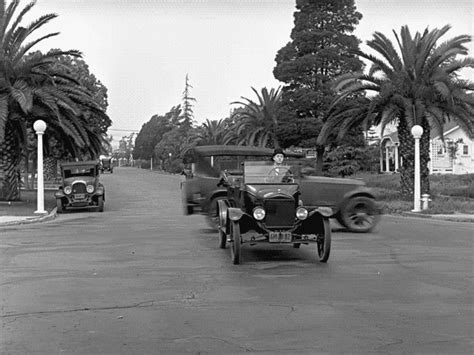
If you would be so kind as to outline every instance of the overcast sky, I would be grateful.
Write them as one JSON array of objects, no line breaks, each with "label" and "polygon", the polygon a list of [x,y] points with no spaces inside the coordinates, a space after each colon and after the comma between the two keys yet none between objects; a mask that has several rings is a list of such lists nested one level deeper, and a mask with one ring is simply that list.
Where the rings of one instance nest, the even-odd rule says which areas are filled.
[{"label": "overcast sky", "polygon": [[[250,88],[275,88],[283,84],[275,80],[272,73],[277,51],[289,41],[293,26],[294,0],[86,0],[37,0],[35,7],[25,19],[27,23],[47,13],[55,13],[60,16],[42,28],[42,34],[60,31],[60,35],[47,40],[38,49],[45,50],[55,48],[80,50],[91,71],[108,89],[109,115],[114,123],[108,132],[116,139],[139,130],[154,114],[163,115],[172,107],[181,103],[187,73],[192,86],[191,95],[197,100],[193,109],[196,121],[202,124],[206,119],[215,120],[227,117],[231,108],[230,103],[243,97],[256,98]],[[474,2],[470,0],[356,0],[357,10],[364,15],[354,34],[364,42],[370,39],[375,31],[382,32],[394,41],[392,30],[400,31],[401,26],[408,25],[412,33],[451,24],[452,28],[443,38],[448,39],[460,34],[474,34]],[[23,0],[19,5],[22,9],[30,0]],[[471,71],[465,75],[474,78]],[[471,56],[474,48],[471,44]]]}]

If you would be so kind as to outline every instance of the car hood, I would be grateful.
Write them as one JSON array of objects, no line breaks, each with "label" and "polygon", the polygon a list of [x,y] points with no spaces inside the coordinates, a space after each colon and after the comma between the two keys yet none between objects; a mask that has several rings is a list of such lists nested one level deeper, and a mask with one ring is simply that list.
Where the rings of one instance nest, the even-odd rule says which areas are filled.
[{"label": "car hood", "polygon": [[299,186],[295,184],[246,184],[246,191],[251,194],[260,199],[266,199],[278,197],[293,197],[299,190]]},{"label": "car hood", "polygon": [[95,185],[96,178],[94,177],[89,176],[85,176],[83,177],[76,177],[68,178],[64,179],[64,185],[66,186],[71,185],[75,182],[80,182],[78,181],[85,182],[86,185]]}]

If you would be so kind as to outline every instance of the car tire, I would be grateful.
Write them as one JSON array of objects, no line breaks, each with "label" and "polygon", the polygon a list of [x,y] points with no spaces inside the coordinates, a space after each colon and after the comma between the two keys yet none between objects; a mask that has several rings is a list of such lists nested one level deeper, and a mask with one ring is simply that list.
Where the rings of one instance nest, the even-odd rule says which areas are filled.
[{"label": "car tire", "polygon": [[374,199],[363,196],[358,196],[352,198],[342,207],[337,219],[339,223],[352,232],[361,233],[369,232],[376,226],[380,219],[379,211],[377,209]]},{"label": "car tire", "polygon": [[98,212],[103,212],[104,210],[104,200],[103,196],[99,196],[98,199],[98,206],[97,208]]},{"label": "car tire", "polygon": [[[219,219],[218,228],[219,248],[224,249],[226,248],[227,238],[226,231],[226,227],[222,222],[220,217]],[[221,213],[220,209],[218,207],[218,215],[222,214]]]},{"label": "car tire", "polygon": [[208,211],[206,215],[206,221],[210,228],[211,228],[217,231],[219,226],[218,204],[219,199],[220,200],[224,200],[227,198],[223,196],[219,196],[212,199],[209,205],[209,207]]},{"label": "car tire", "polygon": [[317,245],[317,250],[320,263],[321,262],[326,263],[328,260],[330,255],[331,245],[331,230],[330,223],[328,218],[323,218],[324,233],[323,234],[318,236]]},{"label": "car tire", "polygon": [[240,226],[238,221],[232,221],[230,222],[230,226],[231,242],[230,240],[231,248],[231,256],[233,264],[236,265],[240,264],[241,258],[241,243],[240,230]]},{"label": "car tire", "polygon": [[56,208],[57,206],[56,212],[59,213],[63,213],[64,211],[64,209],[62,199],[58,198],[60,199],[56,199]]}]

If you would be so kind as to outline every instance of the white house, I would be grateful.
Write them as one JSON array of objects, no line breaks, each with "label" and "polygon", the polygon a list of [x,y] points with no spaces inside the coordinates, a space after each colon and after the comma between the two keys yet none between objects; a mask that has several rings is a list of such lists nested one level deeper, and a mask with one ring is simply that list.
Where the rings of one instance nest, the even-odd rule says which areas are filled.
[{"label": "white house", "polygon": [[[431,174],[441,173],[442,174],[463,174],[474,173],[474,137],[470,136],[456,124],[450,123],[445,126],[443,135],[444,141],[437,135],[431,132],[430,147],[430,159],[429,168]],[[402,162],[398,152],[399,143],[397,131],[382,136],[380,148],[381,146],[380,162],[381,172],[393,172],[397,171]]]}]

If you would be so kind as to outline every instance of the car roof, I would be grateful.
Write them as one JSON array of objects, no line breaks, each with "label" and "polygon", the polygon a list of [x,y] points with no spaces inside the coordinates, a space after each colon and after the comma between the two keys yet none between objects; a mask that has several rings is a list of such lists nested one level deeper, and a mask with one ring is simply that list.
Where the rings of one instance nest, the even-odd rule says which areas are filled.
[{"label": "car roof", "polygon": [[98,163],[98,161],[92,160],[88,161],[84,161],[72,162],[61,162],[60,165],[62,167],[71,167],[76,166],[93,165],[97,165]]},{"label": "car roof", "polygon": [[[254,156],[271,157],[274,150],[270,148],[247,146],[218,145],[217,145],[207,145],[203,146],[198,146],[188,149],[185,154],[187,155],[212,156]],[[287,151],[284,152],[287,157],[301,158],[305,157],[303,153]]]}]

